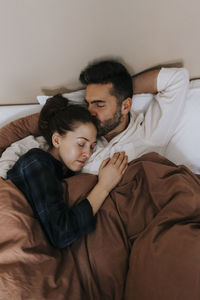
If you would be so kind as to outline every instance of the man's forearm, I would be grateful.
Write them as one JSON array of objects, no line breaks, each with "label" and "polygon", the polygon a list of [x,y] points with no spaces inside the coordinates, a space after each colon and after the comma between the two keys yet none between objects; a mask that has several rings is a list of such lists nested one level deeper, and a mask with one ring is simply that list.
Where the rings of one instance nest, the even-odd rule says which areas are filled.
[{"label": "man's forearm", "polygon": [[137,75],[137,74],[133,76],[133,92],[134,94],[149,93],[153,94],[157,93],[157,78],[160,71],[160,69],[156,69],[154,70],[148,71],[141,73]]}]

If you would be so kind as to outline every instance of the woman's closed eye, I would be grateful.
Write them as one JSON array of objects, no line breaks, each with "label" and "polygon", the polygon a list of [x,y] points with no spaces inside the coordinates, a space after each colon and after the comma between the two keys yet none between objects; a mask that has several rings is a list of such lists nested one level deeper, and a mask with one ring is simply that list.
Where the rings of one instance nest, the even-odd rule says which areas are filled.
[{"label": "woman's closed eye", "polygon": [[78,146],[82,148],[85,146],[85,143],[80,143],[79,141]]}]

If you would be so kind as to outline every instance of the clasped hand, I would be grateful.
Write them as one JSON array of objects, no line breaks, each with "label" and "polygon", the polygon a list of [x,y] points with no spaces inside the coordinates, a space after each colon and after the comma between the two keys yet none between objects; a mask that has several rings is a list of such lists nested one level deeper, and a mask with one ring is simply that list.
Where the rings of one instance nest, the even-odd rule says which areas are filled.
[{"label": "clasped hand", "polygon": [[99,177],[99,183],[108,193],[118,184],[126,170],[128,166],[128,158],[124,151],[122,152],[117,152],[111,157],[113,158],[108,158],[103,161],[100,167],[99,172],[98,179]]}]

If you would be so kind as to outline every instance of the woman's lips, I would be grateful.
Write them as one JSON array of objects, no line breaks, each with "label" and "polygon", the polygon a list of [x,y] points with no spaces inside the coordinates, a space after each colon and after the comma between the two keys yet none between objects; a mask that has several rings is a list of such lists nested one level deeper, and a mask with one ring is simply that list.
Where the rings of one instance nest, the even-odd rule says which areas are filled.
[{"label": "woman's lips", "polygon": [[85,161],[77,160],[78,163],[82,165],[83,165],[87,162]]}]

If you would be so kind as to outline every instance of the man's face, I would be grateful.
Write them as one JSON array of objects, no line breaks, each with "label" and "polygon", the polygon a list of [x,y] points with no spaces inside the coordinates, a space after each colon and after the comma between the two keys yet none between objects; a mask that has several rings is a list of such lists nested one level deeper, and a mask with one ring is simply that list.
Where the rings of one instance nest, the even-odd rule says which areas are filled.
[{"label": "man's face", "polygon": [[100,135],[104,135],[104,136],[109,133],[117,127],[121,122],[122,115],[121,112],[121,106],[119,105],[116,97],[110,94],[110,90],[112,89],[112,83],[107,83],[109,84],[89,84],[86,88],[85,96],[85,100],[88,106],[88,109],[93,116],[96,117],[97,121],[98,133]]}]

